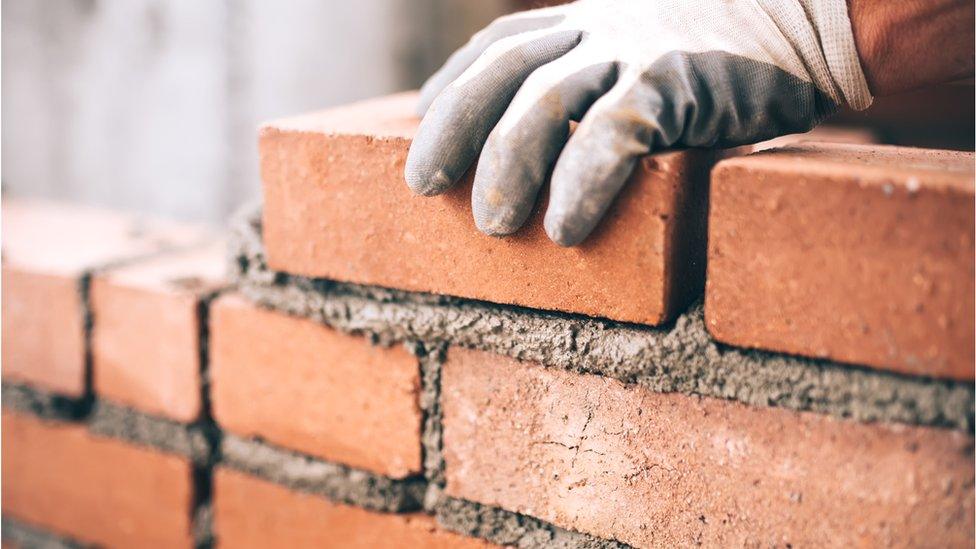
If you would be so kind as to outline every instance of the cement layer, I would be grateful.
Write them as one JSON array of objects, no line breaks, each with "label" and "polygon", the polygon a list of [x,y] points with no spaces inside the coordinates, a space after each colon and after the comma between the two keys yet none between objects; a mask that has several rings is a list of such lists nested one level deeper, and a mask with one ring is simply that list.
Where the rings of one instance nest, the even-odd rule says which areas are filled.
[{"label": "cement layer", "polygon": [[527,549],[545,548],[568,549],[622,549],[630,546],[619,542],[598,538],[585,534],[564,529],[532,517],[469,501],[444,496],[436,489],[432,489],[428,494],[426,505],[429,511],[434,513],[439,523],[445,528],[464,535],[482,538],[496,544]]},{"label": "cement layer", "polygon": [[444,463],[442,449],[442,438],[443,426],[440,399],[440,386],[441,368],[444,358],[444,349],[436,348],[431,350],[419,349],[418,355],[420,362],[422,381],[422,388],[420,396],[420,404],[424,414],[424,422],[422,434],[423,460],[425,475],[428,481],[437,485],[444,485]]},{"label": "cement layer", "polygon": [[427,483],[421,478],[394,480],[363,471],[320,460],[275,447],[259,441],[245,439],[225,433],[222,446],[222,464],[293,489],[326,497],[334,501],[386,512],[404,512],[420,509]]},{"label": "cement layer", "polygon": [[264,261],[259,212],[251,211],[236,225],[232,241],[232,272],[241,291],[261,305],[317,320],[340,330],[367,335],[378,343],[389,344],[400,341],[419,341],[429,348],[456,344],[573,371],[598,374],[659,391],[722,398],[760,406],[775,406],[867,421],[884,421],[973,430],[973,383],[916,378],[818,360],[724,346],[711,339],[705,326],[700,302],[679,317],[673,325],[656,328],[444,297],[296,277],[268,270]]},{"label": "cement layer", "polygon": [[94,434],[124,440],[186,457],[197,465],[207,465],[211,459],[211,447],[202,431],[194,426],[183,424],[170,420],[147,415],[135,410],[100,401],[96,403],[88,427]]},{"label": "cement layer", "polygon": [[88,546],[79,542],[65,538],[57,534],[46,531],[24,523],[10,517],[4,516],[2,520],[2,537],[5,547],[15,547],[29,549],[80,549]]},{"label": "cement layer", "polygon": [[214,534],[213,509],[211,502],[197,505],[193,517],[193,535],[197,549],[205,549],[213,547],[215,544]]},{"label": "cement layer", "polygon": [[2,386],[2,398],[4,407],[23,412],[46,419],[54,419],[66,421],[78,421],[87,415],[91,407],[91,402],[86,398],[76,399],[63,396],[35,387],[16,383],[4,382]]}]

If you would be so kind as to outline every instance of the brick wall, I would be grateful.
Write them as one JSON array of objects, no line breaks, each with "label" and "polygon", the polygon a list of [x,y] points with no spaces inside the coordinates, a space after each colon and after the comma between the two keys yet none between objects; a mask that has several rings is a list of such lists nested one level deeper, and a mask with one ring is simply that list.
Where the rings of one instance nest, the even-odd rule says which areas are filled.
[{"label": "brick wall", "polygon": [[[974,545],[973,155],[789,139],[725,153],[679,152],[646,159],[592,243],[567,250],[545,241],[537,215],[520,234],[498,239],[477,234],[462,190],[437,200],[405,195],[399,176],[414,124],[405,95],[269,124],[261,134],[266,207],[244,210],[229,234],[62,206],[5,200],[3,209],[3,537],[12,545],[482,547]],[[863,131],[821,135],[835,141],[871,141]]]}]

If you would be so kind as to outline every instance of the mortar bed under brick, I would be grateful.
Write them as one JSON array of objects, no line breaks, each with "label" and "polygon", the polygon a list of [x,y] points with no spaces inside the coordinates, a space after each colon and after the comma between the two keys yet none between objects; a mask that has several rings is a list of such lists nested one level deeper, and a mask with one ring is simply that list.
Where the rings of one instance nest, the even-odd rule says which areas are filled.
[{"label": "mortar bed under brick", "polygon": [[319,495],[339,503],[345,503],[376,511],[391,512],[403,512],[419,510],[426,488],[426,481],[420,476],[401,480],[396,480],[322,460],[273,446],[258,440],[248,440],[225,432],[222,447],[222,465],[265,479],[298,491]]},{"label": "mortar bed under brick", "polygon": [[816,412],[863,421],[881,421],[973,430],[973,383],[911,377],[830,362],[761,351],[732,348],[717,343],[707,334],[700,302],[681,315],[672,326],[654,328],[466,300],[291,276],[268,270],[264,261],[259,210],[251,208],[237,222],[231,243],[232,268],[238,287],[247,297],[264,306],[322,322],[342,331],[365,334],[378,344],[419,341],[429,348],[450,344],[479,349],[563,369],[606,376],[654,390],[727,399],[747,404]]},{"label": "mortar bed under brick", "polygon": [[555,548],[560,549],[625,549],[632,546],[616,541],[604,539],[562,528],[536,518],[494,507],[466,500],[445,496],[432,486],[424,506],[436,516],[438,523],[447,529],[463,535],[482,538],[496,544],[527,549]]},{"label": "mortar bed under brick", "polygon": [[9,543],[14,547],[29,549],[37,548],[46,549],[81,549],[89,546],[80,542],[44,530],[9,517],[3,516],[2,521],[2,541]]}]

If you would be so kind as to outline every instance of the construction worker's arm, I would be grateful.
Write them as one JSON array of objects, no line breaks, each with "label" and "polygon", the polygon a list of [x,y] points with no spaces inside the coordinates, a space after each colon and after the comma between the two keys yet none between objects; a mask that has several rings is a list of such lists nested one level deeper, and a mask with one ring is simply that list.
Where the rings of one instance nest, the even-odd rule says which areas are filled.
[{"label": "construction worker's arm", "polygon": [[849,10],[856,46],[870,90],[877,96],[888,95],[974,76],[974,2],[966,0],[907,0],[893,2],[889,0],[849,0]]},{"label": "construction worker's arm", "polygon": [[[887,93],[972,73],[972,1],[948,0],[915,1],[865,0],[844,0],[580,0],[567,5],[519,13],[496,20],[455,53],[422,88],[419,109],[424,116],[407,158],[405,177],[412,190],[423,195],[439,195],[460,179],[477,159],[471,206],[478,229],[493,236],[514,233],[531,213],[539,188],[552,173],[545,229],[552,240],[567,247],[581,242],[594,229],[642,154],[673,147],[735,146],[808,130],[843,105],[862,110],[871,104],[873,93]],[[952,59],[933,60],[944,55],[917,41],[926,37],[938,44],[953,42]],[[915,56],[915,71],[899,63],[897,55]],[[920,33],[923,38],[901,41],[896,33]],[[956,38],[942,34],[947,28],[964,34]],[[570,136],[569,120],[581,122]]]}]

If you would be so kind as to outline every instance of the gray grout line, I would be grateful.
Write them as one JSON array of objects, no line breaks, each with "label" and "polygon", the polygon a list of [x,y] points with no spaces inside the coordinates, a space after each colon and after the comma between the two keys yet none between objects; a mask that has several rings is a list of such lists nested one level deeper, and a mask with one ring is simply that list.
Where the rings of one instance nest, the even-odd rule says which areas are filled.
[{"label": "gray grout line", "polygon": [[77,282],[77,288],[82,310],[83,322],[83,365],[84,386],[83,396],[78,400],[77,417],[83,417],[89,414],[94,401],[93,331],[94,327],[94,317],[91,299],[91,285],[96,269],[89,269],[84,272]]},{"label": "gray grout line", "polygon": [[199,380],[200,414],[193,426],[207,442],[207,457],[205,462],[195,463],[193,473],[194,497],[194,511],[192,519],[195,543],[197,549],[206,549],[214,546],[216,542],[214,535],[212,502],[213,498],[213,468],[220,460],[222,441],[222,434],[213,417],[212,412],[210,358],[210,308],[212,303],[225,289],[217,289],[199,297],[197,305]]},{"label": "gray grout line", "polygon": [[462,535],[484,539],[496,544],[517,547],[525,549],[623,549],[631,547],[624,543],[562,528],[537,518],[470,501],[439,494],[433,496],[428,493],[427,511],[434,513],[438,524],[447,529]]},{"label": "gray grout line", "polygon": [[247,211],[234,228],[231,240],[238,290],[262,306],[318,321],[341,331],[362,334],[381,344],[418,340],[427,348],[452,345],[482,350],[571,371],[601,375],[664,393],[672,392],[730,400],[756,406],[769,406],[814,412],[861,421],[880,421],[950,428],[972,432],[974,421],[974,383],[921,378],[770,352],[734,348],[714,342],[706,330],[700,302],[678,317],[673,325],[662,327],[639,326],[558,313],[300,277],[270,271],[265,264],[259,216]]},{"label": "gray grout line", "polygon": [[419,357],[421,380],[420,406],[423,411],[423,420],[421,438],[424,472],[428,482],[440,486],[444,485],[444,463],[442,449],[442,413],[440,400],[441,382],[441,371],[446,351],[441,347],[426,349],[424,355]]},{"label": "gray grout line", "polygon": [[70,406],[74,403],[70,400],[66,411],[61,403],[63,397],[25,385],[3,382],[1,391],[4,408],[21,412],[43,419],[84,425],[92,434],[121,440],[183,457],[198,465],[210,464],[211,449],[208,440],[197,426],[147,414],[137,410],[102,400],[96,400],[92,405],[89,414],[83,417],[76,416]]},{"label": "gray grout line", "polygon": [[20,521],[13,517],[4,515],[2,519],[2,540],[12,542],[17,546],[26,549],[81,549],[91,546]]},{"label": "gray grout line", "polygon": [[403,512],[420,510],[427,483],[421,476],[393,479],[279,448],[257,440],[247,439],[225,432],[222,465],[284,486],[299,491],[318,495],[339,503],[349,504],[380,512]]},{"label": "gray grout line", "polygon": [[195,426],[143,413],[134,409],[118,405],[102,400],[95,403],[88,424],[89,431],[100,436],[123,440],[138,445],[149,447],[166,453],[175,454],[186,458],[195,465],[206,466],[210,461],[211,450],[209,442],[202,431]]},{"label": "gray grout line", "polygon": [[9,381],[3,381],[0,387],[0,398],[3,402],[3,407],[45,419],[56,420],[67,422],[83,422],[90,410],[90,404],[83,398],[66,397],[43,389]]},{"label": "gray grout line", "polygon": [[192,537],[193,535],[194,545],[196,549],[203,549],[212,547],[216,545],[214,524],[213,507],[211,501],[203,503],[197,502],[194,507],[191,519]]}]

